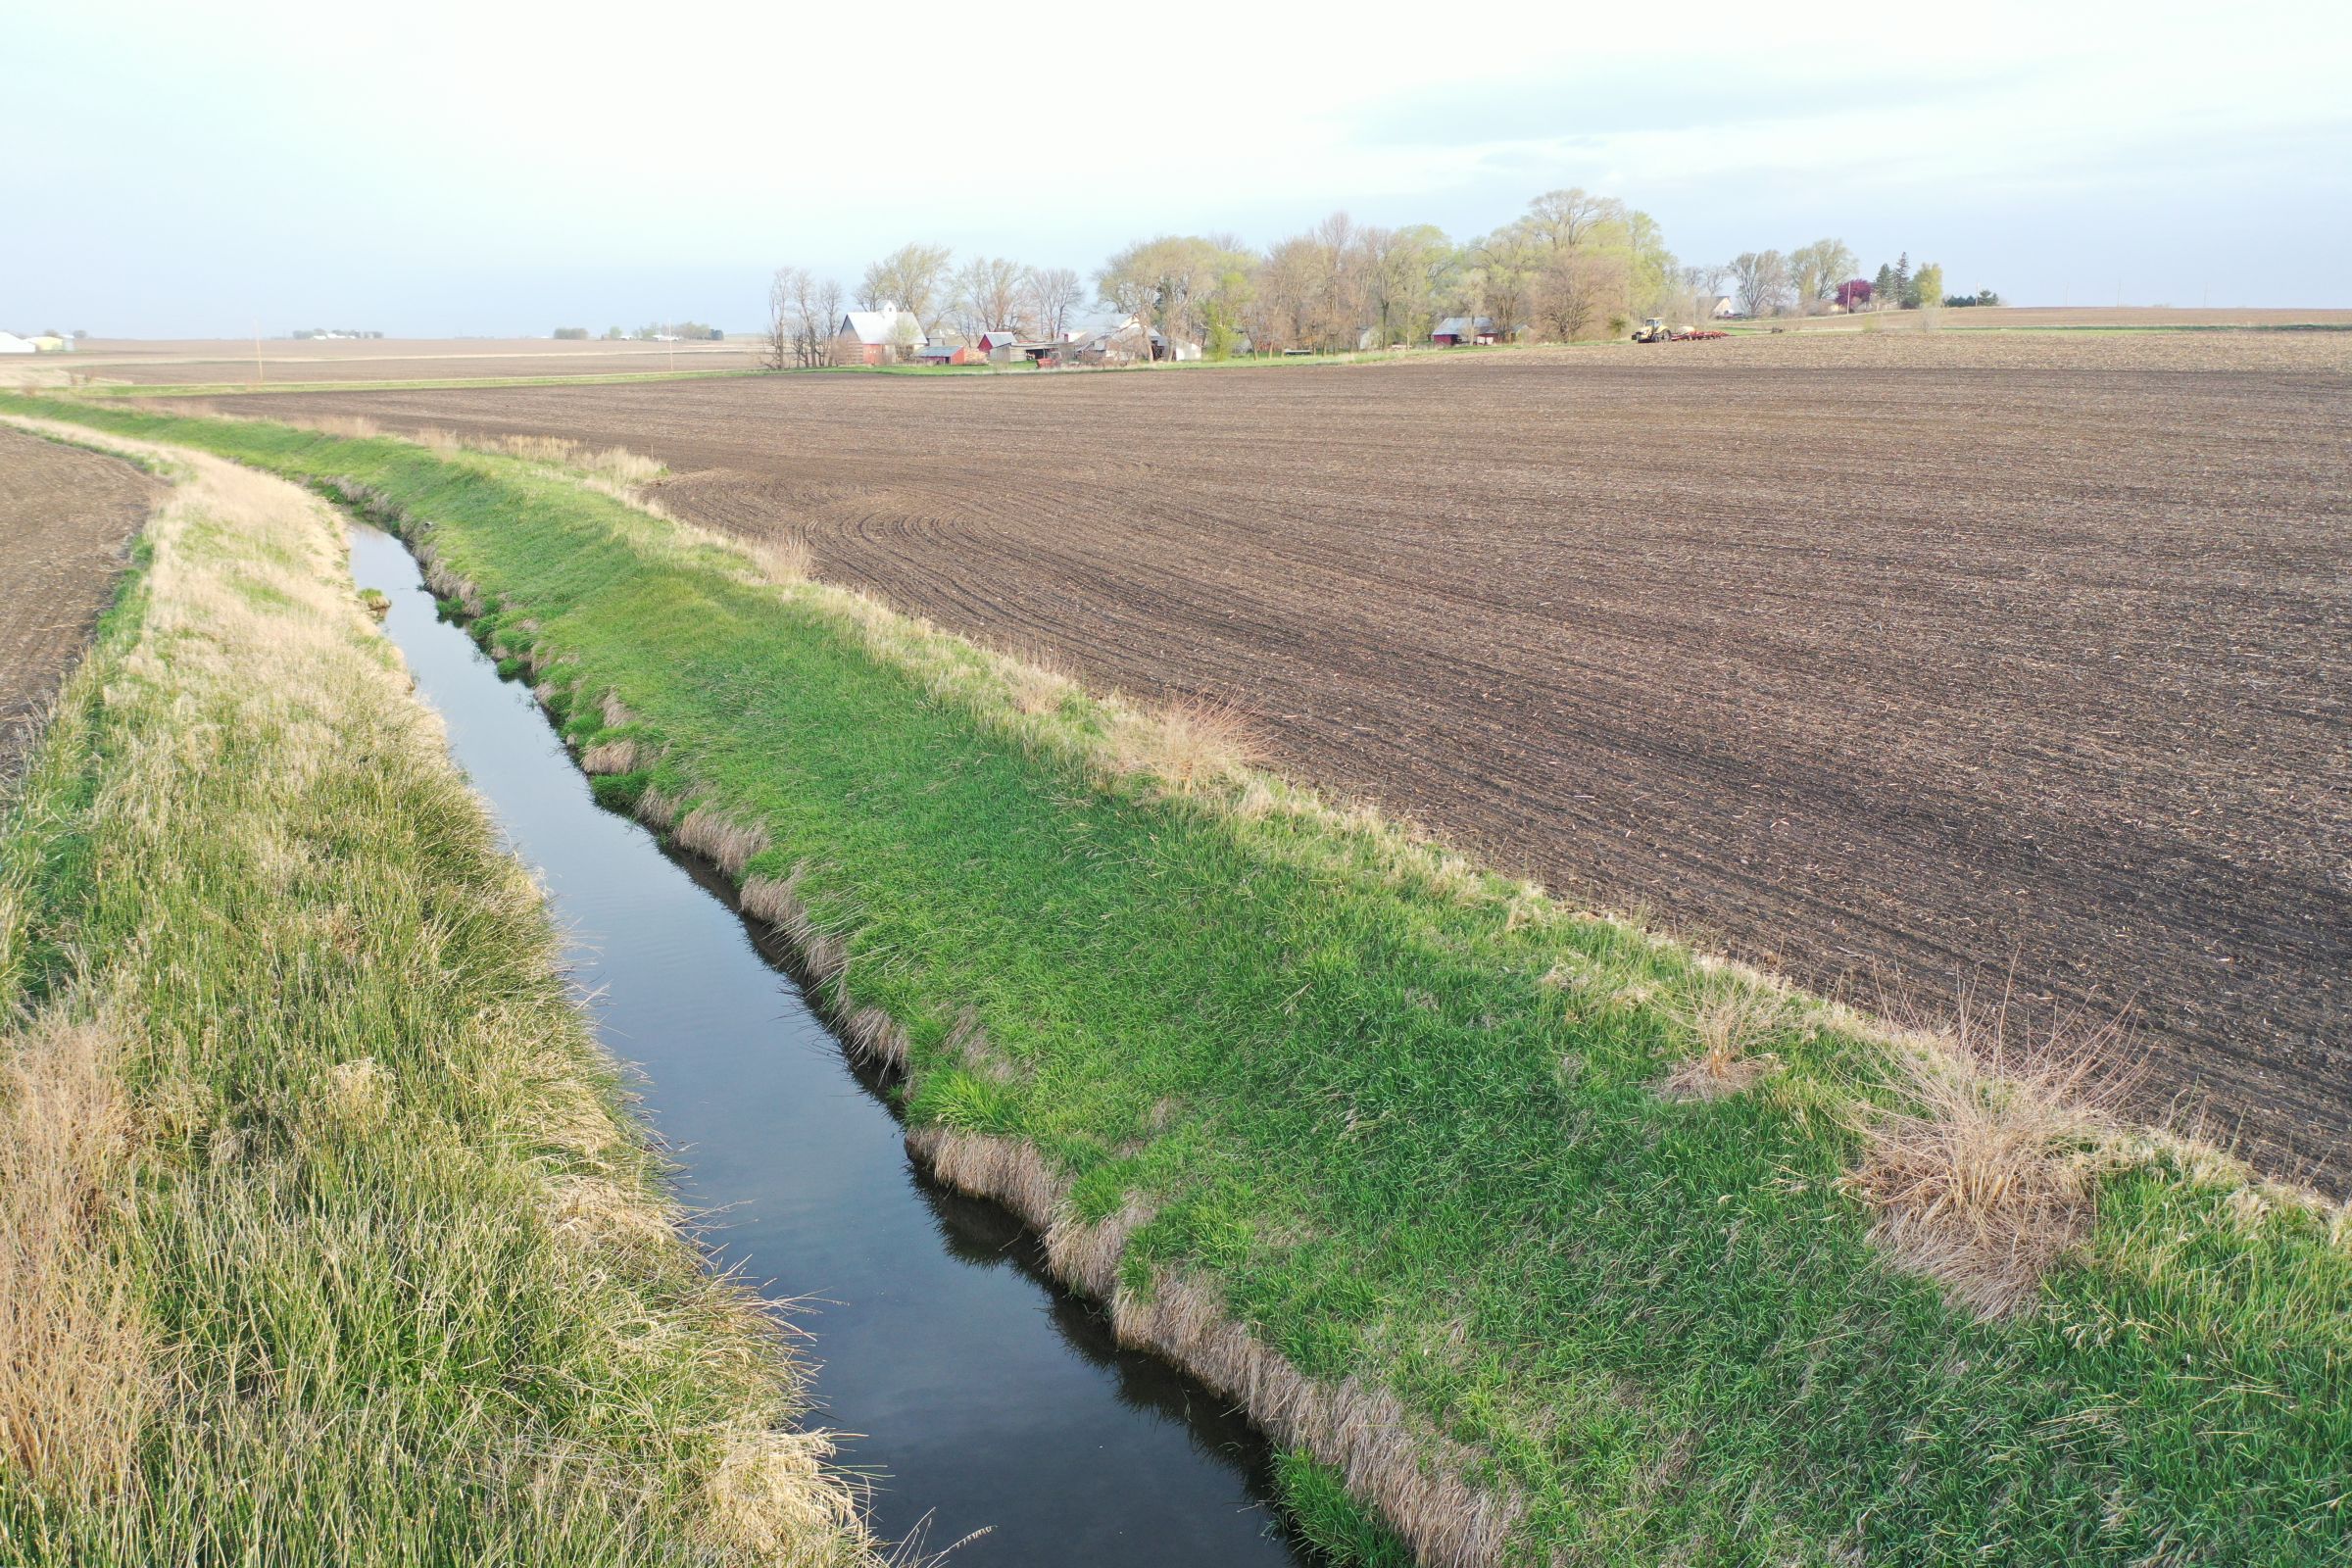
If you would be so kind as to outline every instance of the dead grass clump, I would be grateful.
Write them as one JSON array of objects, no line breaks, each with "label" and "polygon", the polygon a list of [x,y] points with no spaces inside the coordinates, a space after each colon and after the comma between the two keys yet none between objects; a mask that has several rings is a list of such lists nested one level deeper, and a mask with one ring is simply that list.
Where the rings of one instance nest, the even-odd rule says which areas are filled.
[{"label": "dead grass clump", "polygon": [[1010,1210],[1040,1237],[1047,1236],[1065,1214],[1067,1184],[1033,1146],[1024,1142],[934,1126],[908,1129],[905,1141],[909,1154],[948,1187],[995,1200]]},{"label": "dead grass clump", "polygon": [[841,1024],[840,1030],[845,1046],[854,1059],[880,1070],[902,1074],[907,1069],[909,1045],[906,1030],[887,1011],[871,1006],[858,1009]]},{"label": "dead grass clump", "polygon": [[804,535],[797,532],[789,532],[781,535],[744,542],[740,545],[769,581],[783,586],[808,581],[813,572],[813,552]]},{"label": "dead grass clump", "polygon": [[1486,1568],[1500,1563],[1523,1505],[1515,1496],[1471,1483],[1474,1454],[1416,1420],[1391,1392],[1350,1378],[1335,1383],[1314,1382],[1234,1321],[1215,1293],[1200,1283],[1162,1276],[1149,1300],[1122,1290],[1113,1298],[1113,1323],[1120,1343],[1152,1350],[1182,1365],[1247,1409],[1280,1446],[1300,1447],[1341,1473],[1350,1494],[1372,1504],[1413,1550],[1416,1561],[1438,1568]]},{"label": "dead grass clump", "polygon": [[1863,1162],[1842,1184],[1876,1213],[1871,1238],[1900,1264],[1937,1280],[1955,1301],[1988,1318],[2014,1312],[2032,1299],[2044,1273],[2089,1233],[2096,1177],[2126,1157],[2105,1113],[2124,1092],[2125,1078],[2116,1068],[2111,1031],[2071,1047],[2052,1043],[2025,1052],[2003,1047],[1998,1024],[1979,1034],[1964,1016],[1960,1032],[1936,1049],[1898,1046],[1895,1056],[1897,1104],[1860,1103],[1851,1115],[1867,1143]]},{"label": "dead grass clump", "polygon": [[154,1349],[133,1302],[127,1281],[99,1237],[130,1152],[131,1126],[117,1081],[119,1047],[111,1033],[95,1026],[50,1023],[0,1045],[7,1058],[0,1070],[0,1473],[15,1472],[54,1496],[86,1503],[119,1494],[128,1483],[134,1449],[154,1394]]},{"label": "dead grass clump", "polygon": [[847,943],[841,935],[817,926],[799,895],[799,886],[809,869],[806,861],[798,863],[784,879],[754,877],[744,883],[738,899],[744,911],[767,922],[792,947],[814,992],[837,984],[846,972],[848,957]]},{"label": "dead grass clump", "polygon": [[1131,1199],[1118,1211],[1098,1222],[1086,1223],[1066,1209],[1043,1235],[1047,1253],[1055,1274],[1077,1290],[1100,1300],[1109,1301],[1117,1290],[1119,1265],[1131,1236],[1153,1218],[1154,1208],[1139,1200]]},{"label": "dead grass clump", "polygon": [[1129,714],[1114,726],[1110,740],[1112,761],[1118,771],[1153,776],[1181,795],[1247,771],[1263,752],[1246,712],[1237,704],[1185,696],[1153,711]]},{"label": "dead grass clump", "polygon": [[704,1520],[714,1544],[778,1568],[822,1568],[826,1565],[871,1561],[875,1546],[865,1527],[859,1494],[838,1482],[826,1467],[837,1447],[831,1433],[750,1428],[728,1436],[706,1487]]},{"label": "dead grass clump", "polygon": [[645,762],[637,740],[625,738],[600,742],[587,748],[581,759],[582,769],[589,774],[619,774],[637,771]]},{"label": "dead grass clump", "polygon": [[388,1116],[391,1106],[391,1087],[388,1075],[374,1058],[364,1056],[337,1063],[327,1073],[325,1101],[328,1112],[335,1120],[356,1131],[367,1131],[380,1124]]},{"label": "dead grass clump", "polygon": [[641,820],[658,829],[666,831],[675,823],[681,804],[656,786],[649,786],[641,795],[635,808],[635,813]]},{"label": "dead grass clump", "polygon": [[303,427],[336,437],[350,439],[368,439],[381,435],[381,427],[368,417],[356,416],[330,416],[300,421]]},{"label": "dead grass clump", "polygon": [[414,551],[420,564],[427,587],[439,599],[459,603],[469,616],[483,613],[486,606],[477,589],[469,582],[458,576],[446,567],[429,542],[420,542]]},{"label": "dead grass clump", "polygon": [[658,1250],[673,1245],[676,1235],[672,1216],[657,1204],[608,1179],[593,1176],[571,1175],[551,1178],[545,1212],[555,1233],[586,1247],[630,1250],[639,1249]]},{"label": "dead grass clump", "polygon": [[1710,984],[1687,1009],[1675,1013],[1675,1021],[1694,1038],[1698,1052],[1671,1070],[1659,1085],[1659,1094],[1677,1100],[1713,1100],[1743,1091],[1778,1066],[1778,1056],[1756,1049],[1788,1023],[1788,1006],[1785,999],[1767,990],[1731,983]]}]

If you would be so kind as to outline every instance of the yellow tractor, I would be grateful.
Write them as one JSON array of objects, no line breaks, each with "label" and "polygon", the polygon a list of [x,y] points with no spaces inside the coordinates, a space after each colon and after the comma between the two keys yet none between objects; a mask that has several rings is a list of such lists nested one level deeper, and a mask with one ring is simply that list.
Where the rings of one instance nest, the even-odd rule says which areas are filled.
[{"label": "yellow tractor", "polygon": [[1638,343],[1671,342],[1675,335],[1662,318],[1647,318],[1642,326],[1633,333],[1632,340]]}]

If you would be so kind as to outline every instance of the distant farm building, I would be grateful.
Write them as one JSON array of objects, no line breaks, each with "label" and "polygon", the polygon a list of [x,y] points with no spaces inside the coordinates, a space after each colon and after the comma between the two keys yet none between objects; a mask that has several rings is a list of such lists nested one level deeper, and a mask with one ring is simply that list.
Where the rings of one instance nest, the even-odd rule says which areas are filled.
[{"label": "distant farm building", "polygon": [[1450,347],[1471,344],[1494,344],[1504,336],[1492,317],[1449,317],[1438,322],[1429,338],[1434,347]]},{"label": "distant farm building", "polygon": [[925,344],[914,350],[911,357],[915,363],[928,366],[964,366],[984,363],[988,357],[972,345]]},{"label": "distant farm building", "polygon": [[0,331],[0,354],[17,355],[28,355],[38,352],[32,342],[12,333]]},{"label": "distant farm building", "polygon": [[1147,326],[1135,318],[1131,317],[1088,340],[1077,356],[1082,360],[1097,363],[1124,363],[1147,359],[1153,361],[1197,361],[1202,358],[1202,345],[1182,338],[1171,342],[1159,329]]},{"label": "distant farm building", "polygon": [[847,312],[838,329],[838,363],[877,366],[906,358],[929,343],[916,318],[889,301],[876,310]]},{"label": "distant farm building", "polygon": [[1737,317],[1739,313],[1735,300],[1729,295],[1719,296],[1709,313],[1711,318],[1721,319]]}]

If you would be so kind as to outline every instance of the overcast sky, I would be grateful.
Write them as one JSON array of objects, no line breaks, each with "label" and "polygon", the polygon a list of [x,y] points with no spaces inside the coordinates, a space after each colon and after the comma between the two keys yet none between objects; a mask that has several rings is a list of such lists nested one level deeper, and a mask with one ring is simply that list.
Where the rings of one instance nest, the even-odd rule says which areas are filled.
[{"label": "overcast sky", "polygon": [[529,333],[684,318],[754,326],[769,270],[793,262],[854,280],[864,260],[911,237],[1089,271],[1119,243],[1160,231],[1231,230],[1261,244],[1342,208],[1368,223],[1433,222],[1463,238],[1507,220],[1539,190],[1577,183],[1648,209],[1687,261],[1840,235],[1874,268],[1899,251],[1940,263],[1954,291],[1991,286],[2016,303],[2352,306],[2352,4],[1987,5],[1572,10],[1495,0],[1470,10],[1212,1],[1158,12],[1065,3],[826,8],[675,0],[661,6],[148,4],[32,6],[0,0],[10,147],[0,165],[0,328],[82,327],[100,336],[212,336],[341,324],[414,335]]}]

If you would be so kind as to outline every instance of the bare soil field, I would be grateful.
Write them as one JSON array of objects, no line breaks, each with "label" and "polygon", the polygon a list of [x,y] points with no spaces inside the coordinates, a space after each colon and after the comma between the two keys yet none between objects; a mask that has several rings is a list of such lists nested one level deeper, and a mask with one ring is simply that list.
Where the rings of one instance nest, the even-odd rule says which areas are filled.
[{"label": "bare soil field", "polygon": [[[2322,327],[2352,330],[2352,310],[2304,308],[2184,308],[2162,306],[2079,307],[1996,306],[1940,309],[1933,315],[1936,330],[2088,328],[2174,329],[2227,327],[2259,328]],[[1886,330],[1919,328],[1927,318],[1916,313],[1880,313],[1808,318],[1775,324],[1802,330],[1853,330],[1874,318]]]},{"label": "bare soil field", "polygon": [[1948,1009],[1963,986],[2033,1022],[2129,1020],[2148,1108],[2183,1102],[2272,1165],[2343,1186],[2352,1075],[2352,333],[1798,338],[1409,358],[1379,366],[956,378],[820,377],[236,399],[233,411],[560,435],[650,451],[676,470],[661,495],[678,514],[745,533],[803,532],[824,575],[1131,693],[1203,693],[1245,704],[1290,771],[1414,817],[1500,862],[1870,1004]]},{"label": "bare soil field", "polygon": [[259,372],[252,341],[153,341],[89,339],[74,354],[43,357],[37,368],[46,371],[68,370],[95,382],[253,384],[258,374],[263,382],[404,380],[639,373],[677,369],[750,369],[760,365],[759,344],[748,340],[674,344],[536,339],[394,340],[263,340]]},{"label": "bare soil field", "polygon": [[126,560],[126,544],[162,489],[127,463],[0,427],[0,783],[12,777],[51,694],[81,652]]}]

